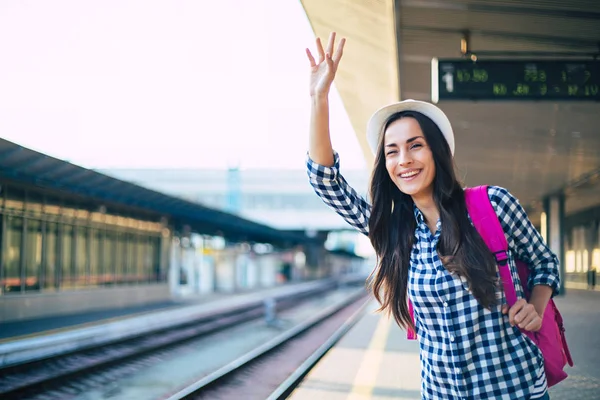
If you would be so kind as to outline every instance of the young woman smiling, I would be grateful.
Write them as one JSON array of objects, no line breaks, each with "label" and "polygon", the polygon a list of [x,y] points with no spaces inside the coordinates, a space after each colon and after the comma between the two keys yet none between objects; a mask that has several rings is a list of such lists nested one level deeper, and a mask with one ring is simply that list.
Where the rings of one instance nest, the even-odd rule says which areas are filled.
[{"label": "young woman smiling", "polygon": [[[545,244],[517,200],[504,188],[489,186],[488,193],[509,244],[509,264],[519,299],[511,308],[505,304],[495,258],[471,222],[467,209],[463,187],[456,177],[454,165],[454,133],[446,115],[437,107],[427,102],[408,100],[388,105],[375,112],[367,125],[367,139],[376,158],[370,184],[370,202],[358,195],[340,174],[340,157],[332,148],[329,131],[328,94],[343,53],[344,39],[335,48],[335,33],[332,33],[325,51],[317,38],[318,61],[307,48],[311,72],[310,86],[311,116],[307,165],[310,182],[320,198],[354,227],[369,237],[378,257],[378,264],[372,274],[371,287],[383,310],[389,312],[401,327],[415,329],[419,339],[423,399],[548,399],[543,355],[537,346],[518,329],[540,330],[544,309],[559,286],[558,260]],[[529,282],[524,282],[533,290],[528,303],[524,298],[514,259],[518,256],[532,266]],[[414,307],[414,327],[409,310],[408,299]]]}]

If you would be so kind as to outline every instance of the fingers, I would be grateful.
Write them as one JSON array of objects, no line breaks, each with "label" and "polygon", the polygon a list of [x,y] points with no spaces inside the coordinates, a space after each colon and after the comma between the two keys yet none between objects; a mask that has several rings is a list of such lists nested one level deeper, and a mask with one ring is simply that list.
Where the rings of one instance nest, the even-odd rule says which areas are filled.
[{"label": "fingers", "polygon": [[507,314],[509,310],[509,306],[506,304],[502,306],[501,310],[502,314]]},{"label": "fingers", "polygon": [[518,327],[522,329],[531,330],[526,328],[531,327],[536,327],[539,317],[535,311],[535,309],[533,312],[526,315],[520,323],[518,323]]},{"label": "fingers", "polygon": [[335,40],[336,36],[336,32],[331,32],[330,34],[328,43],[327,48],[327,52],[329,55],[333,54]]},{"label": "fingers", "polygon": [[515,314],[514,319],[514,324],[517,325],[522,328],[521,324],[527,321],[527,323],[530,322],[529,319],[532,314],[537,315],[534,308],[532,304],[525,303],[522,307],[519,312]]},{"label": "fingers", "polygon": [[[344,46],[346,41],[345,37],[341,39],[337,48],[336,48],[334,53],[336,34],[334,31],[330,35],[326,50],[324,50],[320,37],[316,39],[317,50],[319,58],[318,61],[313,64],[311,61],[311,66],[314,66],[323,62],[326,61],[329,67],[336,69],[342,57]],[[314,60],[314,58],[307,48],[307,54],[310,60]]]},{"label": "fingers", "polygon": [[[525,299],[519,299],[508,311],[509,323],[513,326],[517,326],[522,329],[530,331],[537,331],[541,328],[542,320],[532,304],[527,303]],[[506,314],[507,305],[503,305],[502,310],[503,314]]]},{"label": "fingers", "polygon": [[320,38],[317,38],[316,41],[318,54],[319,56],[319,64],[324,61],[325,57],[325,55],[322,44]]},{"label": "fingers", "polygon": [[326,62],[329,69],[332,70],[334,69],[334,63],[333,61],[330,53],[327,53],[326,56]]},{"label": "fingers", "polygon": [[508,314],[509,318],[509,322],[512,326],[516,326],[515,317],[522,309],[527,303],[524,299],[520,299],[511,307],[510,308]]},{"label": "fingers", "polygon": [[316,64],[315,60],[311,53],[309,49],[307,47],[306,52],[307,56],[309,60],[311,68],[316,66]]},{"label": "fingers", "polygon": [[345,38],[342,38],[339,43],[334,55],[333,56],[333,61],[336,68],[337,70],[337,66],[338,66],[343,54],[343,50],[346,40]]},{"label": "fingers", "polygon": [[536,332],[540,330],[542,326],[542,319],[538,316],[537,315],[534,319],[523,328],[524,329],[528,331]]}]

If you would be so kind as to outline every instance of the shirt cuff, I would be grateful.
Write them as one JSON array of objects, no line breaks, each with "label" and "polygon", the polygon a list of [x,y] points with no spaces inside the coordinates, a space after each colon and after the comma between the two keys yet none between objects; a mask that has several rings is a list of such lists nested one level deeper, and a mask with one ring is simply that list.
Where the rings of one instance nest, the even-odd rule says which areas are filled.
[{"label": "shirt cuff", "polygon": [[339,156],[337,152],[333,150],[334,161],[334,165],[330,167],[319,164],[312,160],[307,151],[306,158],[306,163],[309,177],[312,179],[325,180],[335,180],[337,177],[339,172],[340,162]]},{"label": "shirt cuff", "polygon": [[540,274],[530,277],[530,289],[532,290],[534,286],[539,285],[543,285],[550,286],[553,291],[553,296],[557,295],[559,291],[559,287],[560,283],[559,279],[553,274]]}]

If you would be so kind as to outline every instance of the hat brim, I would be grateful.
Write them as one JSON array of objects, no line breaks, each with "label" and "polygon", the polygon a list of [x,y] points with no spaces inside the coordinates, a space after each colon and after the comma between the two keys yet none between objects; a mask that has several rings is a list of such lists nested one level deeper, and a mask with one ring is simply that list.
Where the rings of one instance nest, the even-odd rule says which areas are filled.
[{"label": "hat brim", "polygon": [[392,115],[404,111],[413,111],[421,113],[431,119],[438,127],[449,145],[453,157],[455,148],[453,129],[449,120],[443,111],[436,106],[428,102],[413,100],[405,100],[400,102],[395,103],[382,107],[373,114],[367,125],[367,141],[374,155],[377,153],[380,136],[383,132],[384,125]]}]

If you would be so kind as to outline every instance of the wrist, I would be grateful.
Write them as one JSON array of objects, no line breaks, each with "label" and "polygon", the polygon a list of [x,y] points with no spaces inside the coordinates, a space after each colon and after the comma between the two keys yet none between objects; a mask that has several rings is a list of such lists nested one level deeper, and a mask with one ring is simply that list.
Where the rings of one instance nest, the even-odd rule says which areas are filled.
[{"label": "wrist", "polygon": [[542,304],[541,304],[538,302],[532,304],[536,312],[540,317],[542,319],[545,311],[546,305]]},{"label": "wrist", "polygon": [[549,301],[552,296],[552,287],[545,285],[535,285],[532,290],[532,293],[528,302],[533,305],[536,311],[542,318]]},{"label": "wrist", "polygon": [[311,94],[311,99],[314,104],[324,103],[328,103],[328,93],[314,93],[316,94]]}]

